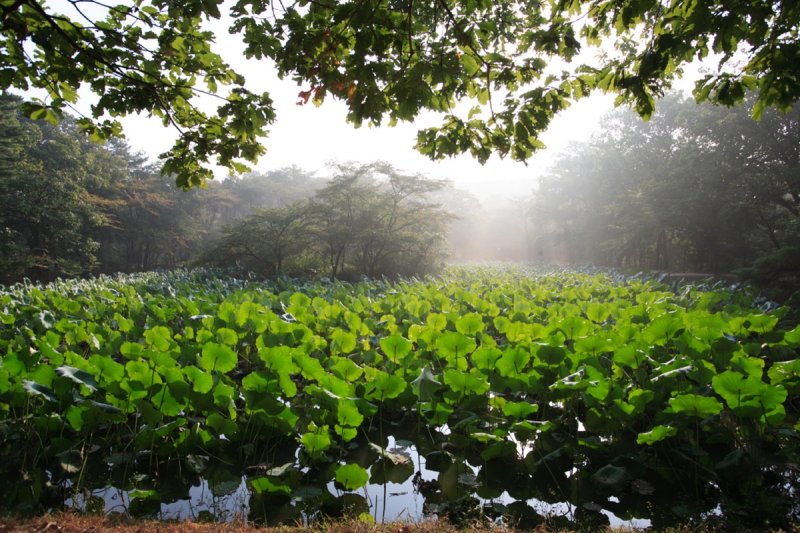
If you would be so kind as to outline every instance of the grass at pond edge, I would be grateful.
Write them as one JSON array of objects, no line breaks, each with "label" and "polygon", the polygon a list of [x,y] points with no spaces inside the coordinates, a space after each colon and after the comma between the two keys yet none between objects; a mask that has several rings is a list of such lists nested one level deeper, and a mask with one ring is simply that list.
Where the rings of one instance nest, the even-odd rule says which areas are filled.
[{"label": "grass at pond edge", "polygon": [[[310,525],[264,527],[237,520],[227,523],[209,523],[186,521],[167,521],[136,519],[121,514],[97,515],[76,513],[67,511],[30,518],[0,517],[0,532],[5,533],[61,532],[66,533],[92,533],[106,531],[125,533],[157,532],[161,533],[196,532],[232,533],[237,532],[298,533],[305,532],[347,533],[513,533],[521,530],[504,526],[489,526],[482,524],[458,527],[442,520],[425,520],[417,523],[399,522],[380,524],[370,524],[354,519],[323,520]],[[688,525],[662,530],[666,533],[712,533],[724,531],[711,525]],[[616,533],[629,533],[647,530],[624,527],[609,527],[601,530]],[[572,531],[568,529],[553,529],[546,526],[540,526],[530,531],[538,533],[558,533]],[[788,531],[799,532],[800,528],[795,527]],[[779,533],[786,530],[772,530]]]}]

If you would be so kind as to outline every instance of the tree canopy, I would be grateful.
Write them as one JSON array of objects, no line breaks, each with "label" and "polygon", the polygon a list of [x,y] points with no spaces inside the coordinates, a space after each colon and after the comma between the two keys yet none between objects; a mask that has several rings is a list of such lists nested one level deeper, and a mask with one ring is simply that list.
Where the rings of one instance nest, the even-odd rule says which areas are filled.
[{"label": "tree canopy", "polygon": [[760,122],[753,122],[748,115],[754,100],[750,96],[746,105],[731,109],[695,104],[673,94],[663,98],[652,120],[646,124],[628,112],[610,114],[603,123],[603,136],[575,146],[561,157],[544,178],[531,204],[537,251],[543,260],[593,264],[634,269],[727,273],[735,271],[758,283],[784,288],[788,294],[800,287],[800,179],[800,105],[784,115],[768,109]]},{"label": "tree canopy", "polygon": [[205,255],[201,263],[227,267],[233,266],[262,275],[300,274],[315,271],[325,272],[332,278],[346,277],[394,275],[414,275],[432,271],[440,267],[445,255],[447,226],[452,216],[433,197],[447,189],[447,182],[402,173],[385,163],[373,163],[368,165],[340,164],[335,167],[335,175],[308,199],[280,207],[263,207],[227,226],[222,237]]},{"label": "tree canopy", "polygon": [[[239,0],[223,6],[222,0],[138,0],[128,5],[107,5],[98,0],[66,0],[61,11],[38,0],[7,0],[0,2],[0,89],[45,89],[49,98],[28,103],[29,116],[55,121],[63,110],[77,101],[79,87],[87,87],[99,97],[88,116],[77,122],[91,137],[104,138],[122,133],[118,117],[141,112],[152,114],[180,131],[175,145],[163,155],[163,172],[175,175],[180,186],[199,185],[211,176],[210,165],[216,161],[238,171],[264,153],[262,139],[276,116],[270,95],[248,91],[244,77],[230,68],[214,48],[208,21],[222,17],[222,8],[229,9],[231,32],[242,37],[249,58],[274,60],[280,77],[292,77],[301,87],[300,102],[342,99],[349,108],[348,120],[357,124],[410,120],[426,109],[444,114],[442,125],[418,132],[417,150],[435,159],[466,152],[483,162],[493,153],[525,161],[542,143],[538,138],[553,116],[572,102],[598,90],[618,94],[618,104],[629,104],[645,119],[654,111],[654,99],[664,93],[687,62],[718,53],[718,68],[696,83],[695,98],[730,105],[740,102],[748,89],[758,94],[752,113],[757,118],[768,105],[787,111],[800,95],[798,78],[800,6],[789,0],[725,1],[661,0],[432,0],[300,0],[293,2]],[[221,101],[215,112],[206,112],[198,103],[203,95],[214,95]],[[573,60],[585,47],[598,47],[598,60]],[[455,105],[463,99],[475,104],[471,107]]]}]

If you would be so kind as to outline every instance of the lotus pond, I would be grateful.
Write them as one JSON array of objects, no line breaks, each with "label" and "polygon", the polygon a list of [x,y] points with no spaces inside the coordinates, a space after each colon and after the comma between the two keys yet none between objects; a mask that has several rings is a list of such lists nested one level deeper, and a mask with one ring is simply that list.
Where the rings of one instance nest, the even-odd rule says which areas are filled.
[{"label": "lotus pond", "polygon": [[397,282],[255,282],[182,271],[8,287],[0,292],[0,472],[7,482],[0,486],[0,512],[33,514],[70,505],[97,511],[121,509],[136,516],[160,516],[186,503],[201,517],[225,519],[238,514],[268,524],[351,514],[369,521],[437,515],[457,521],[481,518],[531,527],[543,522],[562,527],[595,528],[614,518],[645,521],[655,528],[711,520],[728,527],[787,528],[800,521],[799,409],[800,375],[798,310],[762,302],[742,288],[686,285],[679,287],[606,273],[475,268],[451,270],[438,277]]}]

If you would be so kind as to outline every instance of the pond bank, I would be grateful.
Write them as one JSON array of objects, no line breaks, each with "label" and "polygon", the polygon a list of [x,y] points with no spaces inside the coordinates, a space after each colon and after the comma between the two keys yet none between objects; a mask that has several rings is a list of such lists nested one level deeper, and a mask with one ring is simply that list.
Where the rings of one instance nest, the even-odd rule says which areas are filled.
[{"label": "pond bank", "polygon": [[[185,532],[206,533],[245,533],[249,532],[270,533],[460,533],[515,533],[519,531],[533,531],[537,533],[559,533],[573,530],[551,528],[543,525],[531,530],[522,530],[503,526],[479,524],[457,527],[443,520],[425,520],[417,523],[397,522],[378,524],[370,524],[354,519],[324,520],[309,525],[264,527],[242,521],[223,523],[216,522],[166,521],[135,519],[119,513],[104,515],[79,513],[66,511],[30,518],[0,517],[0,533],[36,533],[43,532],[78,533],[94,533],[110,531],[117,533],[181,533]],[[665,533],[712,533],[723,530],[710,525],[681,526],[664,530]],[[611,533],[630,533],[647,530],[624,527],[615,527],[602,530]],[[789,531],[799,532],[800,528],[795,528]]]}]

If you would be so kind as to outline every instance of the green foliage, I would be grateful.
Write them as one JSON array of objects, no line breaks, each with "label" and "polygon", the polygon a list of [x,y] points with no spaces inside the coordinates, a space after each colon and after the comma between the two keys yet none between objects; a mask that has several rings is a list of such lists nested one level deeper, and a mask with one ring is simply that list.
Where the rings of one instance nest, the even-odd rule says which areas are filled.
[{"label": "green foliage", "polygon": [[[442,125],[420,131],[416,142],[420,152],[436,160],[467,151],[483,163],[494,153],[524,161],[544,145],[539,138],[555,114],[594,91],[609,92],[647,119],[654,113],[655,102],[690,61],[719,53],[718,66],[696,85],[695,98],[730,105],[741,102],[748,90],[758,94],[751,114],[759,118],[767,107],[789,110],[800,94],[795,78],[798,14],[791,4],[780,2],[741,3],[677,1],[665,6],[657,0],[542,2],[502,2],[448,1],[375,6],[369,3],[318,3],[298,9],[245,0],[229,5],[230,31],[240,36],[245,45],[244,57],[275,62],[278,76],[293,78],[301,87],[299,104],[336,98],[348,105],[347,119],[356,125],[412,120],[425,110],[445,114]],[[223,16],[221,0],[178,4],[153,0],[115,8],[91,0],[91,9],[60,12],[37,2],[13,2],[4,9],[0,61],[0,90],[37,88],[47,92],[48,99],[27,102],[28,115],[54,123],[65,108],[78,101],[78,88],[86,88],[99,97],[90,115],[77,123],[91,138],[102,139],[121,134],[118,117],[141,113],[152,114],[180,133],[173,147],[164,154],[163,173],[174,175],[182,187],[200,185],[211,176],[210,164],[215,161],[238,172],[265,151],[259,140],[276,117],[269,93],[255,94],[246,89],[244,77],[232,70],[214,50],[215,35],[206,29]],[[613,52],[553,74],[577,57],[583,47],[610,47]],[[214,113],[205,113],[196,102],[207,95],[220,103]],[[466,112],[454,112],[456,101],[467,101]]]},{"label": "green foliage", "polygon": [[346,490],[355,490],[365,485],[369,478],[368,472],[357,464],[349,464],[340,466],[336,469],[335,478],[336,482]]},{"label": "green foliage", "polygon": [[133,154],[119,140],[102,145],[85,141],[78,132],[76,122],[68,117],[54,125],[23,118],[18,98],[3,96],[0,100],[1,115],[0,120],[0,242],[0,283],[14,283],[26,277],[38,281],[91,273],[142,270],[160,267],[174,267],[194,254],[217,231],[211,222],[230,201],[227,190],[217,186],[203,195],[178,191],[139,155]]},{"label": "green foliage", "polygon": [[237,361],[237,357],[235,352],[230,347],[215,343],[210,342],[203,345],[202,354],[199,361],[201,368],[209,372],[217,371],[223,373],[229,372],[235,368]]},{"label": "green foliage", "polygon": [[99,178],[97,169],[91,164],[101,150],[79,141],[74,123],[66,122],[54,125],[47,123],[35,123],[20,116],[18,100],[3,94],[0,98],[0,211],[0,283],[16,282],[26,275],[35,279],[51,280],[58,276],[72,276],[84,273],[96,265],[98,244],[91,233],[103,223],[103,213],[86,193]]},{"label": "green foliage", "polygon": [[[200,474],[216,494],[231,494],[245,480],[253,501],[300,502],[315,510],[328,510],[336,497],[326,486],[357,492],[367,484],[403,483],[414,475],[416,453],[439,478],[418,486],[426,501],[455,506],[466,498],[508,492],[514,506],[534,498],[552,504],[569,499],[581,507],[613,494],[619,501],[615,510],[651,520],[656,529],[705,517],[715,508],[724,526],[783,527],[800,514],[795,495],[800,374],[798,325],[789,308],[760,309],[748,291],[712,290],[669,291],[655,281],[564,271],[544,273],[518,268],[453,270],[426,280],[297,283],[284,279],[258,283],[182,271],[10,287],[0,292],[0,451],[0,472],[11,481],[0,488],[0,509],[33,512],[59,505],[59,489],[80,492],[112,486],[134,491],[131,499],[154,501],[186,497]],[[579,515],[570,526],[587,525]],[[276,508],[264,516],[283,516]]]}]

